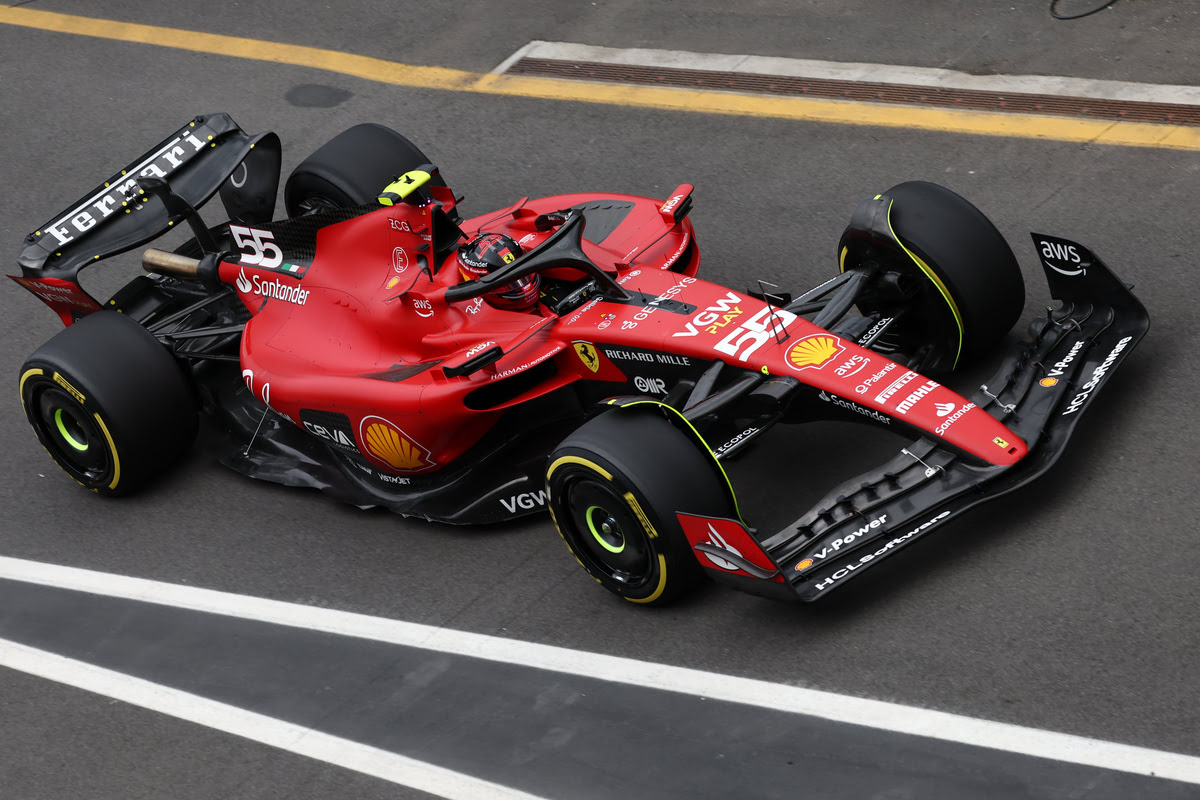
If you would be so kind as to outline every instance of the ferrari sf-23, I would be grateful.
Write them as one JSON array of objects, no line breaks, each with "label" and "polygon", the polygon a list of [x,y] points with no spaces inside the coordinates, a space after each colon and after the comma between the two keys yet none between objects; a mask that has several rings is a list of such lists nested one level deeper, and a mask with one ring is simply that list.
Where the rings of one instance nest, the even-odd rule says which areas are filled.
[{"label": "ferrari sf-23", "polygon": [[[762,595],[810,601],[822,597],[975,506],[1028,484],[1054,464],[1082,416],[1149,328],[1148,314],[1129,289],[1085,245],[1036,232],[1032,240],[1057,306],[1034,318],[1027,339],[1006,353],[995,376],[966,397],[940,382],[951,372],[995,353],[1024,310],[1025,286],[1014,253],[992,223],[963,197],[930,182],[905,182],[864,201],[854,210],[836,249],[837,274],[814,288],[793,293],[767,284],[730,288],[697,278],[700,257],[689,215],[694,187],[684,183],[663,199],[597,192],[519,199],[510,206],[465,219],[457,196],[425,154],[400,134],[375,123],[352,126],[297,165],[283,188],[286,219],[274,219],[282,150],[275,133],[248,135],[225,113],[198,116],[25,238],[15,280],[46,303],[68,326],[31,354],[19,377],[23,408],[40,441],[64,472],[95,493],[117,496],[141,488],[186,454],[206,413],[226,465],[249,477],[324,491],[348,503],[449,523],[490,523],[547,511],[572,554],[598,583],[631,603],[654,604],[677,598],[705,576]],[[835,487],[780,531],[754,528],[754,509],[741,509],[722,463],[752,448],[775,424],[844,419],[899,433],[909,441],[887,462]],[[177,248],[144,250],[142,273],[102,303],[77,282],[81,268],[144,244],[176,228],[187,231]],[[196,211],[219,192],[227,221],[210,227]]]}]

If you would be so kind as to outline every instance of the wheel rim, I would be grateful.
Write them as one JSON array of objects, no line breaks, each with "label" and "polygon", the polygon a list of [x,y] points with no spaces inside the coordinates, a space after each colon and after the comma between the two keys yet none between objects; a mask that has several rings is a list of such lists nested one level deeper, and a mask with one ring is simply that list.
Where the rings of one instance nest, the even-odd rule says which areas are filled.
[{"label": "wheel rim", "polygon": [[97,482],[108,473],[109,459],[104,437],[97,425],[74,399],[56,387],[40,392],[35,401],[34,423],[52,455],[73,474],[89,483]]},{"label": "wheel rim", "polygon": [[600,546],[611,554],[618,555],[625,549],[625,537],[619,523],[603,506],[590,506],[585,513],[586,521],[589,531]]},{"label": "wheel rim", "polygon": [[[881,290],[858,304],[861,314],[894,318],[887,332],[872,348],[881,353],[901,352],[910,359],[912,368],[933,372],[950,369],[958,351],[958,330],[945,302],[937,292],[936,287],[912,266],[906,265],[902,268],[889,271],[878,285],[887,287],[886,291]],[[926,352],[932,348],[935,359],[928,362]]]},{"label": "wheel rim", "polygon": [[609,486],[587,478],[573,481],[566,489],[565,502],[570,528],[577,545],[578,554],[589,568],[612,581],[631,588],[644,584],[653,577],[654,558],[644,528],[626,501]]},{"label": "wheel rim", "polygon": [[344,206],[339,204],[337,201],[321,195],[311,195],[300,202],[299,207],[302,216],[306,216],[322,212],[335,211]]},{"label": "wheel rim", "polygon": [[82,428],[74,418],[69,415],[64,415],[64,408],[57,408],[54,413],[54,420],[59,434],[70,447],[79,452],[86,452],[89,448],[87,437]]}]

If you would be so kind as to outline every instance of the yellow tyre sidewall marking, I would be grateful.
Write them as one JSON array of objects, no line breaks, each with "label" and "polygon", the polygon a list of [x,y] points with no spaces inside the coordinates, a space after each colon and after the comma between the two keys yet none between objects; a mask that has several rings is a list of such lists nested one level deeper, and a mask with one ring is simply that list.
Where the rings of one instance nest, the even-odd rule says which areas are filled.
[{"label": "yellow tyre sidewall marking", "polygon": [[611,473],[593,462],[587,459],[577,456],[562,456],[554,461],[547,470],[546,477],[548,480],[556,469],[562,465],[571,463],[583,466],[601,475],[610,482],[614,481]]},{"label": "yellow tyre sidewall marking", "polygon": [[44,370],[40,368],[31,368],[23,373],[20,379],[19,386],[19,391],[22,404],[22,407],[25,408],[25,404],[24,387],[27,380],[32,377],[38,375],[44,375]]},{"label": "yellow tyre sidewall marking", "polygon": [[635,497],[630,491],[623,494],[623,498],[634,512],[651,540],[657,539],[658,535],[648,518]]},{"label": "yellow tyre sidewall marking", "polygon": [[[665,556],[655,549],[654,553],[658,560],[659,578],[657,585],[651,594],[643,598],[623,597],[630,602],[640,604],[647,604],[656,601],[664,592],[667,581],[667,566]],[[631,492],[626,492],[623,497],[633,510],[646,531],[650,539],[654,540],[658,538],[657,533],[649,521],[637,500]]]},{"label": "yellow tyre sidewall marking", "polygon": [[654,591],[651,595],[642,598],[624,597],[629,602],[640,604],[647,604],[656,601],[662,594],[666,587],[667,575],[667,567],[665,557],[661,554],[656,554],[658,559],[660,576],[659,581]]},{"label": "yellow tyre sidewall marking", "polygon": [[[562,456],[554,461],[547,470],[547,481],[557,468],[565,464],[579,464],[601,475],[611,482],[614,480],[612,474],[590,460],[577,456]],[[656,552],[659,568],[659,580],[652,594],[643,598],[622,597],[630,602],[644,604],[653,602],[661,596],[666,586],[667,567],[665,557],[661,554]],[[646,516],[640,505],[631,492],[626,492],[623,496],[645,529],[650,539],[656,539],[658,535]],[[601,579],[591,573],[575,553],[563,532],[551,506],[550,513],[556,529],[576,560],[598,583],[602,583]]]},{"label": "yellow tyre sidewall marking", "polygon": [[95,412],[94,418],[100,427],[108,443],[113,463],[113,478],[108,486],[109,490],[114,490],[118,485],[120,478],[120,463],[115,443],[106,424],[99,414]]},{"label": "yellow tyre sidewall marking", "polygon": [[636,400],[616,407],[621,408],[629,408],[639,405],[650,405],[657,406],[671,413],[689,429],[699,444],[707,451],[729,491],[729,497],[733,505],[733,509],[737,518],[745,524],[741,516],[737,498],[732,483],[719,459],[712,455],[712,449],[699,432],[679,410],[661,401],[646,399],[648,400]]},{"label": "yellow tyre sidewall marking", "polygon": [[[965,332],[960,312],[950,292],[936,273],[921,259],[912,252],[899,238],[893,229],[890,217],[891,207],[894,200],[888,206],[888,227],[893,239],[918,267],[923,274],[933,283],[947,304],[955,321],[958,331],[958,345],[952,368],[956,366],[961,355]],[[848,252],[848,246],[843,246],[839,256],[839,272],[845,274],[845,262]],[[881,195],[875,195],[877,200]]]},{"label": "yellow tyre sidewall marking", "polygon": [[[108,485],[108,490],[114,490],[118,485],[120,478],[120,462],[116,446],[107,425],[98,413],[94,413],[93,416],[101,430],[108,444],[113,464],[113,479]],[[19,384],[19,392],[23,409],[25,409],[25,402],[24,387],[28,379],[37,376],[45,376],[45,371],[40,368],[31,368],[22,374]]]},{"label": "yellow tyre sidewall marking", "polygon": [[[554,461],[549,467],[546,474],[548,494],[549,492],[549,480],[554,471],[565,464],[578,464],[599,474],[611,482],[612,474],[590,460],[577,456],[562,456]],[[590,571],[580,558],[568,540],[553,510],[552,504],[548,498],[547,506],[553,523],[562,540],[575,560],[583,570],[599,584],[603,585],[601,579]]]},{"label": "yellow tyre sidewall marking", "polygon": [[958,329],[958,346],[952,368],[957,366],[959,358],[961,355],[965,332],[960,312],[953,298],[941,279],[926,263],[912,252],[899,238],[892,227],[890,215],[894,200],[889,204],[887,215],[889,230],[896,242],[935,286],[947,304],[952,314]]}]

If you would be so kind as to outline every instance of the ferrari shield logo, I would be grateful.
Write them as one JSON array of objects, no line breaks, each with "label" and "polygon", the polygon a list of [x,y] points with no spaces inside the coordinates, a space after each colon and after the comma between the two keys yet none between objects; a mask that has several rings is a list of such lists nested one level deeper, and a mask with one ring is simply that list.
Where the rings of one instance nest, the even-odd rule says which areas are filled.
[{"label": "ferrari shield logo", "polygon": [[574,342],[573,347],[582,362],[594,373],[598,371],[600,363],[597,352],[593,344],[586,342]]}]

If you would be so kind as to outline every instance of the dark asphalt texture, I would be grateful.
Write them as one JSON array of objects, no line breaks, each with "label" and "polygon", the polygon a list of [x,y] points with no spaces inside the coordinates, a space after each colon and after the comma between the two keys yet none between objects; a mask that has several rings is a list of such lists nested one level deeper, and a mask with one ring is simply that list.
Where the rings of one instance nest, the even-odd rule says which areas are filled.
[{"label": "dark asphalt texture", "polygon": [[[1191,411],[1196,396],[1195,231],[1200,154],[663,112],[408,89],[311,70],[0,26],[0,82],[4,97],[0,238],[14,258],[23,236],[195,113],[226,110],[250,132],[274,128],[284,141],[284,171],[351,123],[369,120],[390,124],[423,146],[474,213],[529,196],[589,189],[661,196],[682,181],[694,183],[703,276],[739,287],[760,277],[788,288],[808,287],[834,274],[836,241],[858,200],[908,178],[939,181],[974,201],[1003,231],[1025,269],[1031,316],[1049,301],[1028,236],[1030,229],[1083,241],[1136,288],[1152,317],[1152,331],[1088,414],[1065,457],[1041,484],[969,515],[815,607],[792,607],[714,588],[672,608],[648,611],[617,602],[584,575],[542,518],[494,529],[455,529],[342,506],[316,493],[252,483],[224,470],[202,446],[150,492],[120,501],[102,501],[77,488],[49,461],[23,419],[14,384],[23,358],[60,327],[54,315],[14,284],[0,293],[0,371],[14,382],[0,397],[0,554],[340,609],[788,683],[1200,756],[1200,695],[1195,664],[1200,640],[1196,477],[1200,441]],[[943,0],[912,8],[866,2],[598,3],[244,3],[216,16],[202,6],[154,1],[106,3],[106,17],[325,47],[415,63],[486,71],[530,39],[936,66],[982,72],[1054,74],[1177,84],[1198,83],[1200,9],[1185,0],[1125,1],[1087,20],[1055,23],[1041,0],[977,10]],[[65,787],[51,797],[204,796],[215,777],[275,769],[290,796],[326,797],[327,768],[103,699],[3,670],[0,739],[0,776],[28,789],[53,778]],[[828,486],[893,453],[897,444],[850,425],[780,431],[754,458],[736,464],[735,481],[751,522],[786,522]],[[105,297],[138,271],[132,254],[84,273],[84,285]],[[405,790],[342,772],[346,796],[406,797]],[[345,98],[333,108],[296,105],[296,88],[317,85]],[[35,2],[30,8],[96,15],[90,2]],[[135,769],[143,794],[121,789]],[[241,795],[273,797],[253,781]],[[112,758],[81,758],[93,747]]]},{"label": "dark asphalt texture", "polygon": [[[869,728],[785,712],[403,646],[64,590],[0,579],[0,634],[32,646],[233,706],[549,798],[654,800],[704,798],[789,798],[800,784],[808,797],[878,797],[901,784],[911,796],[982,800],[1018,797],[1034,800],[1059,800],[1086,786],[1090,800],[1123,800],[1148,797],[1185,800],[1196,796],[1194,785]],[[309,767],[307,779],[321,780],[320,771]]]}]

